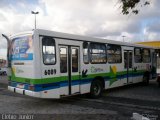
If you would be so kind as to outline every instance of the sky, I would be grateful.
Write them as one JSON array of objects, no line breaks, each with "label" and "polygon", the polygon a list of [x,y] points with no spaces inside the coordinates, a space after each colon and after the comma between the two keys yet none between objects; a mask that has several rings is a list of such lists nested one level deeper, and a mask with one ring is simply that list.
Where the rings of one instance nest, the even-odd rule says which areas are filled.
[{"label": "sky", "polygon": [[34,29],[34,16],[30,11],[38,11],[39,13],[37,16],[37,28],[55,31],[68,33],[88,36],[97,37],[108,39],[112,40],[123,41],[123,37],[121,36],[126,36],[124,39],[125,42],[153,41],[160,40],[160,13],[159,8],[160,4],[160,0],[150,0],[150,5],[145,7],[139,7],[142,5],[140,4],[136,7],[141,10],[138,15],[131,14],[127,15],[122,15],[120,7],[119,0],[0,0],[0,58],[6,58],[6,52],[7,44],[6,39],[2,38],[1,34],[11,35],[19,32],[28,31]]}]

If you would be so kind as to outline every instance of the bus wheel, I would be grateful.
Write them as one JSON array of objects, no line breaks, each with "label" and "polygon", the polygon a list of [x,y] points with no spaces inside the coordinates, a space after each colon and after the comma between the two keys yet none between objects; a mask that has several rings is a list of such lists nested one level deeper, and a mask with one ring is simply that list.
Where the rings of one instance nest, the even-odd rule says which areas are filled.
[{"label": "bus wheel", "polygon": [[148,75],[144,75],[143,78],[143,84],[147,86],[148,84],[149,86],[149,76]]},{"label": "bus wheel", "polygon": [[101,97],[103,88],[102,83],[100,80],[94,80],[91,85],[90,94],[91,98],[97,98]]}]

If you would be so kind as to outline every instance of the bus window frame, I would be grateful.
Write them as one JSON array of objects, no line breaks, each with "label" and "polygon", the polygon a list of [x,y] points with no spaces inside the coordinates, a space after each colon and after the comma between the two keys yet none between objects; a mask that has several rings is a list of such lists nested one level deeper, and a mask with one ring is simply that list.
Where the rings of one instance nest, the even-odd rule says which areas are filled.
[{"label": "bus window frame", "polygon": [[109,51],[108,47],[109,45],[114,46],[119,46],[120,48],[120,54],[116,54],[116,55],[120,55],[120,62],[110,62],[108,61],[109,64],[121,64],[122,62],[122,46],[121,45],[113,44],[107,44],[107,55],[109,60],[109,55],[111,54],[108,54],[108,49]]},{"label": "bus window frame", "polygon": [[[57,57],[56,52],[56,42],[55,38],[51,36],[41,35],[39,37],[41,40],[41,43],[42,47],[41,45],[42,51],[42,57],[43,61],[42,59],[44,65],[55,65],[57,63],[57,59],[56,55]],[[55,60],[54,64],[47,64],[44,62],[44,58],[43,47],[43,42],[42,41],[44,40],[42,40],[44,37],[48,38],[52,38],[54,41],[54,46],[55,56]]]},{"label": "bus window frame", "polygon": [[[143,57],[142,52],[142,48],[138,47],[134,47],[134,62],[137,63],[142,63],[143,62],[142,58],[143,60],[142,55]],[[136,49],[140,49],[140,55],[141,57],[140,62],[136,62],[135,60],[136,52],[135,53]]]},{"label": "bus window frame", "polygon": [[[142,63],[150,63],[151,61],[151,50],[147,48],[142,48]],[[148,62],[144,62],[144,57],[143,59],[144,54],[144,50],[148,50],[149,52],[149,61]]]},{"label": "bus window frame", "polygon": [[[106,64],[107,62],[107,54],[106,50],[107,50],[106,44],[102,43],[94,42],[90,42],[89,47],[89,60],[91,64]],[[105,48],[105,54],[104,52],[105,56],[105,62],[92,62],[91,58],[92,54],[102,54],[100,53],[94,53],[90,52],[92,51],[92,46],[90,45],[94,44],[98,45],[96,44],[103,45]]]},{"label": "bus window frame", "polygon": [[[85,64],[89,64],[90,60],[90,52],[89,51],[90,47],[90,43],[86,41],[84,41],[82,47],[83,45],[83,63]],[[86,63],[84,60],[84,44],[87,43],[87,51],[88,61]]]},{"label": "bus window frame", "polygon": [[68,73],[68,48],[66,46],[63,46],[59,47],[59,51],[61,50],[61,48],[65,48],[66,50],[66,64],[65,68],[66,66],[66,71],[63,72],[62,70],[62,66],[61,65],[62,65],[61,62],[61,53],[59,52],[59,59],[60,57],[59,61],[60,59],[59,63],[60,61],[60,73],[63,74]]}]

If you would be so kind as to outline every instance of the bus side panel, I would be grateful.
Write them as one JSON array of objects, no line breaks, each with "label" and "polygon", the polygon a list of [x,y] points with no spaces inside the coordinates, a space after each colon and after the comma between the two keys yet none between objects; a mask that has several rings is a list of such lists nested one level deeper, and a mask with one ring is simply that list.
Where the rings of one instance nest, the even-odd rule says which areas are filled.
[{"label": "bus side panel", "polygon": [[39,42],[40,49],[39,47],[40,57],[40,65],[38,65],[42,68],[40,69],[41,73],[41,79],[37,81],[36,85],[37,84],[40,84],[41,86],[41,94],[42,98],[60,98],[59,87],[60,87],[58,83],[60,79],[59,76],[59,64],[58,66],[59,62],[57,58],[59,57],[57,55],[58,51],[56,43],[56,40],[55,43],[55,47],[54,45],[55,51],[55,64],[51,65],[53,64],[45,64],[44,61],[43,49],[42,44],[42,39],[47,35],[40,35],[39,38],[40,44]]},{"label": "bus side panel", "polygon": [[118,87],[119,86],[123,86],[124,84],[125,82],[126,84],[126,78],[124,74],[123,68],[124,64],[123,66],[123,60],[122,58],[122,63],[112,64],[108,64],[108,69],[109,73],[108,71],[109,75],[109,80],[107,81],[109,81],[106,87],[106,89],[111,88]]},{"label": "bus side panel", "polygon": [[41,63],[42,60],[41,55],[41,50],[42,50],[40,46],[40,42],[39,35],[38,31],[35,31],[34,34],[34,42],[33,40],[34,46],[34,78],[37,79],[41,79],[42,78],[41,69],[42,69],[41,66],[42,68]]}]

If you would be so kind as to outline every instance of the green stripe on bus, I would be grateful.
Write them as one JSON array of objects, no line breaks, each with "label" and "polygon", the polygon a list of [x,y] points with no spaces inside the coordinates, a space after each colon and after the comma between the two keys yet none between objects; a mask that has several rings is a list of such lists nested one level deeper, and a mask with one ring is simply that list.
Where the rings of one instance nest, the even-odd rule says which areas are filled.
[{"label": "green stripe on bus", "polygon": [[[17,77],[13,74],[12,73],[11,79],[12,81],[24,83],[37,84],[44,84],[58,82],[66,81],[68,80],[68,76],[53,77],[49,78],[45,78],[37,79],[27,78]],[[105,77],[110,77],[110,80],[114,79],[118,76],[121,75],[125,75],[128,73],[125,71],[121,71],[123,72],[117,72],[116,75],[109,72],[110,73],[104,73],[94,74],[90,74],[86,76],[88,77],[83,78],[82,79],[80,75],[76,75],[72,76],[71,77],[72,80],[76,80],[83,79],[81,80],[86,79],[93,79],[98,76]],[[137,70],[136,72],[130,71],[128,72],[130,73],[135,74],[139,73],[137,74],[143,74],[144,72],[144,70]]]}]

